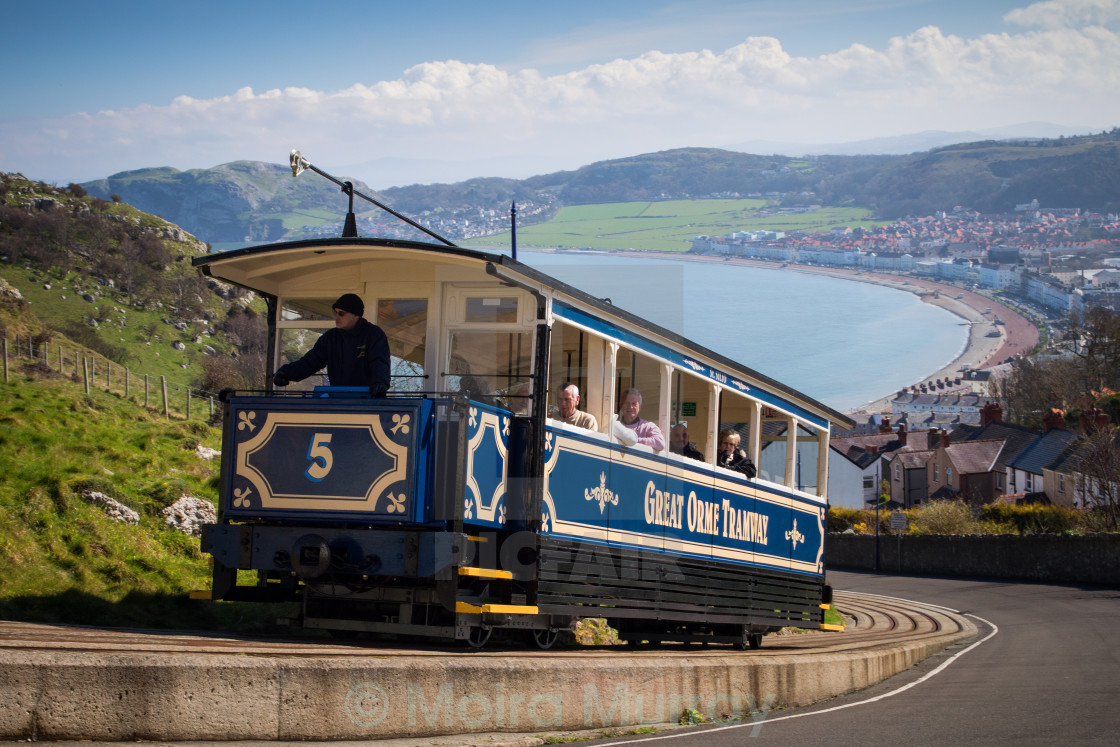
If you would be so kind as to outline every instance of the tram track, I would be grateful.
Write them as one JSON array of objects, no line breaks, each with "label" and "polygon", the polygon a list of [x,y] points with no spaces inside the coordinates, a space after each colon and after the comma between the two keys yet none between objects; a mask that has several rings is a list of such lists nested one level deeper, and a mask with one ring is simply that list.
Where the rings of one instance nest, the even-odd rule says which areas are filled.
[{"label": "tram track", "polygon": [[[542,651],[514,644],[498,645],[480,650],[466,650],[452,645],[406,644],[373,639],[342,643],[336,641],[288,638],[234,637],[208,632],[99,628],[71,625],[0,621],[0,654],[5,651],[116,654],[185,654],[271,656],[283,657],[458,656],[469,658],[500,656],[556,658],[578,656],[601,657],[624,653],[628,656],[727,656],[729,645],[665,644],[654,647],[593,646]],[[735,656],[768,657],[796,654],[848,652],[967,633],[971,623],[943,608],[912,602],[837,591],[834,606],[851,620],[843,632],[818,631],[790,632],[765,636],[761,650],[745,652],[735,651]]]},{"label": "tram track", "polygon": [[538,650],[529,644],[489,645],[484,649],[364,640],[353,642],[288,638],[239,637],[203,632],[97,628],[0,620],[0,663],[8,678],[0,682],[0,738],[113,741],[124,738],[156,741],[305,740],[419,737],[489,731],[568,729],[676,722],[683,708],[699,708],[717,718],[729,713],[747,719],[761,701],[783,708],[809,704],[868,687],[976,634],[977,628],[967,618],[943,608],[903,600],[836,592],[835,605],[851,622],[843,632],[814,631],[768,635],[759,650],[741,650],[725,644],[671,643],[654,646],[599,646]]}]

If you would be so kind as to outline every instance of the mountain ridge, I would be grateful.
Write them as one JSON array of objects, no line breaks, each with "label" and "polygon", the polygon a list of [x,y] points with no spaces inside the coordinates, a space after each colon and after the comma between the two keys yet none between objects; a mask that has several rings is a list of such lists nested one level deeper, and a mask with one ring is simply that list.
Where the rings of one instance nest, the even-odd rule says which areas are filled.
[{"label": "mountain ridge", "polygon": [[[811,204],[868,208],[878,219],[891,220],[907,215],[925,215],[962,206],[990,213],[1011,212],[1015,205],[1037,199],[1043,204],[1100,211],[1120,211],[1120,130],[1093,135],[1022,141],[987,140],[946,146],[908,155],[827,155],[802,157],[750,154],[714,148],[682,148],[592,163],[579,168],[520,179],[481,177],[450,184],[418,184],[375,191],[357,181],[354,188],[372,194],[400,212],[440,226],[452,238],[482,212],[505,211],[511,202],[539,204],[524,220],[530,222],[547,221],[559,206],[720,196],[762,197],[783,206]],[[265,241],[309,236],[316,226],[340,224],[346,200],[328,180],[317,178],[292,179],[286,166],[244,160],[208,169],[183,172],[165,167],[125,172],[81,185],[102,199],[117,194],[131,204],[186,228],[204,241]]]}]

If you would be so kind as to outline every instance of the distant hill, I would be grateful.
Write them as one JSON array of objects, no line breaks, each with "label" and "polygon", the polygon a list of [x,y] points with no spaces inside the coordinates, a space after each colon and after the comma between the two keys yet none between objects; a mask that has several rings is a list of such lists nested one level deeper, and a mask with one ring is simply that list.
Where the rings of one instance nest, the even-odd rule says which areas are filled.
[{"label": "distant hill", "polygon": [[[447,235],[455,239],[454,226],[468,225],[480,210],[506,211],[513,200],[553,206],[736,195],[763,196],[781,203],[869,208],[879,220],[926,214],[962,206],[993,213],[1012,211],[1015,205],[1037,199],[1044,205],[1120,212],[1120,128],[1099,135],[1016,141],[984,141],[946,146],[908,155],[826,155],[802,157],[751,154],[711,148],[686,148],[593,163],[582,168],[523,179],[479,178],[453,184],[410,185],[373,192],[357,181],[356,188],[423,222],[429,215],[458,215]],[[123,173],[83,185],[91,194],[107,199],[113,194],[141,209],[177,223],[206,241],[272,240],[307,235],[305,226],[340,223],[347,207],[334,184],[312,173],[294,180],[286,166],[241,161],[205,170],[148,169]],[[553,212],[544,209],[528,220],[546,220]],[[356,212],[370,206],[355,203]]]},{"label": "distant hill", "polygon": [[1029,122],[1010,126],[973,131],[956,131],[928,130],[920,132],[855,141],[817,144],[759,140],[748,141],[720,146],[728,150],[750,153],[773,153],[796,157],[812,155],[905,155],[965,143],[994,140],[1003,141],[1034,141],[1044,138],[1053,139],[1084,135],[1093,130],[1087,127],[1069,127],[1043,122]]},{"label": "distant hill", "polygon": [[[294,179],[289,167],[259,162],[237,161],[212,168],[183,171],[167,167],[127,171],[81,185],[93,196],[109,200],[114,193],[127,203],[185,228],[200,239],[209,242],[232,242],[277,240],[287,236],[291,228],[341,219],[346,209],[346,200],[338,186],[313,174]],[[362,182],[355,182],[355,189],[369,194],[371,190]],[[368,209],[368,204],[355,202],[356,211]]]}]

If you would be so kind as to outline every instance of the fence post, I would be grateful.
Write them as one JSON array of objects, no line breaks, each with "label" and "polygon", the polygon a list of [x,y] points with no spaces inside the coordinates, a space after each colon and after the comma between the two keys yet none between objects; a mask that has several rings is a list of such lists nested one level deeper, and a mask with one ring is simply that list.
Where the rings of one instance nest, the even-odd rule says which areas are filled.
[{"label": "fence post", "polygon": [[163,404],[163,409],[165,418],[169,418],[169,404],[168,400],[166,379],[164,375],[161,375],[161,385]]},{"label": "fence post", "polygon": [[213,397],[209,397],[209,418],[212,422],[214,414],[214,402]]},{"label": "fence post", "polygon": [[189,421],[191,418],[191,391],[189,387],[186,390],[186,419]]},{"label": "fence post", "polygon": [[88,391],[88,380],[92,380],[93,383],[96,384],[96,362],[95,358],[91,356],[88,360],[89,364],[89,371],[87,383],[87,393]]},{"label": "fence post", "polygon": [[107,391],[111,393],[111,362],[107,360],[106,365],[106,381]]},{"label": "fence post", "polygon": [[8,343],[8,339],[6,334],[3,339],[3,353],[4,375],[5,384],[9,382]]},{"label": "fence post", "polygon": [[83,362],[82,369],[83,373],[84,389],[87,396],[90,392],[90,371],[92,367],[83,356]]},{"label": "fence post", "polygon": [[64,360],[63,349],[60,344],[58,349],[59,353],[59,374],[62,375],[64,367]]},{"label": "fence post", "polygon": [[130,375],[129,370],[126,366],[124,369],[124,395],[127,400],[129,398],[130,382]]},{"label": "fence post", "polygon": [[149,375],[144,373],[144,406],[147,407],[149,406]]}]

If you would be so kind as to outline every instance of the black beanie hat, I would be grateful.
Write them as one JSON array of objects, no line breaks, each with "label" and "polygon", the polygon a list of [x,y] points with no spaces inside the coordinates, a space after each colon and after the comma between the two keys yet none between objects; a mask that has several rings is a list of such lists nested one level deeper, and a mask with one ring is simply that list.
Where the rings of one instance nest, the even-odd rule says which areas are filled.
[{"label": "black beanie hat", "polygon": [[352,293],[348,293],[341,296],[332,306],[333,309],[340,309],[360,317],[364,314],[364,303],[358,295]]}]

